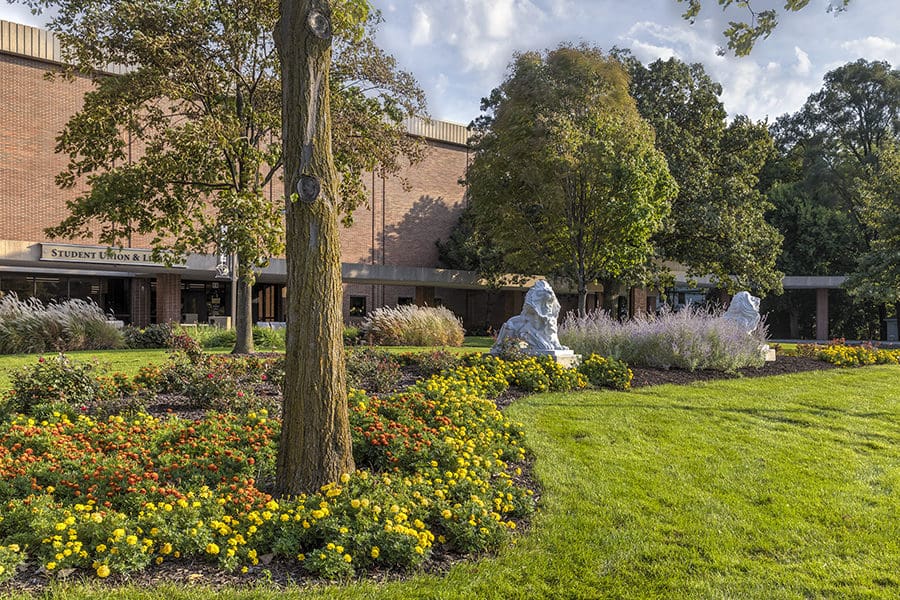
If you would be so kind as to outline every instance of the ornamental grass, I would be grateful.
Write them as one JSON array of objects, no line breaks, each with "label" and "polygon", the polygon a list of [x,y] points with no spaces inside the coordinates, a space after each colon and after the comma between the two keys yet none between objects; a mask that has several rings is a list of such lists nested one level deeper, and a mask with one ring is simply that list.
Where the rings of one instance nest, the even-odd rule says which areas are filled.
[{"label": "ornamental grass", "polygon": [[641,315],[621,323],[603,311],[595,311],[581,317],[570,313],[559,329],[559,340],[576,352],[586,356],[593,354],[621,360],[630,365],[668,369],[677,368],[691,371],[705,369],[731,372],[744,367],[759,367],[765,363],[759,347],[765,343],[767,332],[765,325],[761,324],[749,335],[734,323],[721,318],[722,312],[689,307],[677,312],[666,311],[658,315]]},{"label": "ornamental grass", "polygon": [[362,325],[362,330],[371,335],[375,344],[389,346],[462,346],[465,332],[460,319],[445,307],[435,307],[406,305],[393,307],[382,307],[369,314]]},{"label": "ornamental grass", "polygon": [[19,299],[15,293],[0,296],[0,354],[38,353],[52,351],[90,350],[119,348],[123,346],[123,335],[92,300],[73,299],[63,302],[52,301],[45,306],[38,298]]}]

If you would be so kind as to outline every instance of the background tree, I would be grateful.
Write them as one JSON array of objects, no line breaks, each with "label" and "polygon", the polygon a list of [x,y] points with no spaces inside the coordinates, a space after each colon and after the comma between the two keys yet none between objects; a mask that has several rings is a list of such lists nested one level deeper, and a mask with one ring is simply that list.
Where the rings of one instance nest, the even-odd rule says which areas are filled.
[{"label": "background tree", "polygon": [[[276,0],[238,0],[226,3],[204,3],[163,0],[136,3],[119,0],[22,0],[32,8],[55,7],[56,14],[47,27],[59,35],[70,70],[93,74],[96,89],[86,95],[83,109],[72,118],[58,138],[57,150],[69,156],[69,166],[58,178],[59,185],[71,187],[85,180],[88,190],[69,203],[70,216],[47,233],[64,237],[89,236],[96,222],[102,225],[99,242],[111,245],[127,243],[134,234],[150,234],[156,251],[236,253],[239,267],[236,352],[252,352],[251,292],[256,270],[284,249],[282,199],[267,188],[282,172],[280,70],[272,35],[279,8]],[[424,112],[424,97],[411,75],[398,71],[395,62],[364,35],[347,36],[345,24],[360,14],[353,1],[339,2],[335,29],[338,53],[330,83],[339,125],[334,132],[336,164],[342,176],[340,209],[347,218],[364,198],[361,172],[377,169],[383,176],[399,172],[404,161],[420,159],[425,146],[404,133],[402,117]],[[110,64],[127,65],[128,73],[114,77],[98,75],[93,67]],[[371,33],[380,18],[367,12],[362,26]]]},{"label": "background tree", "polygon": [[563,46],[545,53],[529,52],[515,56],[508,78],[482,102],[483,115],[474,122],[474,158],[466,177],[476,226],[500,251],[508,268],[519,272],[536,272],[569,278],[577,286],[580,312],[586,309],[587,284],[596,281],[639,280],[653,250],[650,237],[659,229],[677,190],[661,153],[655,149],[652,129],[639,115],[628,92],[628,77],[618,62],[595,48]]},{"label": "background tree", "polygon": [[859,181],[860,213],[862,219],[873,234],[869,250],[860,257],[847,286],[851,294],[881,303],[895,303],[895,316],[900,317],[900,150],[896,144],[884,146],[878,153],[878,160],[866,170],[863,178]]},{"label": "background tree", "polygon": [[723,89],[707,75],[702,65],[685,63],[677,59],[659,60],[645,66],[626,51],[616,51],[617,55],[627,67],[631,75],[630,89],[640,113],[655,129],[657,147],[665,154],[670,172],[677,182],[679,191],[663,229],[655,236],[661,256],[686,266],[691,277],[710,275],[715,284],[731,293],[741,289],[750,289],[760,294],[772,291],[781,292],[782,273],[775,268],[782,240],[777,230],[766,222],[765,213],[771,206],[757,188],[759,172],[775,149],[765,123],[754,123],[744,116],[738,116],[729,123],[725,109],[719,98]]},{"label": "background tree", "polygon": [[[717,0],[718,4],[726,11],[734,4],[749,16],[750,21],[730,21],[723,34],[727,40],[727,47],[738,56],[746,56],[751,52],[756,42],[761,38],[768,38],[778,23],[779,12],[775,9],[758,10],[754,9],[754,3],[750,0]],[[702,9],[703,0],[675,0],[680,3],[687,2],[688,8],[682,16],[693,24]],[[783,10],[796,12],[803,9],[809,4],[809,0],[785,0]],[[827,12],[843,12],[850,3],[850,0],[836,0],[828,3]],[[726,50],[720,49],[718,54],[724,54]]]},{"label": "background tree", "polygon": [[[786,237],[780,267],[790,275],[848,275],[858,270],[857,258],[874,252],[873,244],[880,236],[876,222],[866,215],[876,189],[883,195],[885,187],[859,185],[863,181],[887,172],[880,168],[881,152],[895,144],[900,134],[900,74],[887,63],[860,60],[839,67],[826,74],[821,90],[811,95],[799,112],[780,117],[772,128],[779,154],[766,165],[762,187],[775,202],[770,218]],[[838,295],[833,300],[832,330],[846,337],[877,337],[880,321],[886,317],[885,298],[878,307],[874,295],[857,293],[857,300]],[[797,312],[799,303],[792,296],[781,309]],[[854,281],[860,281],[868,270],[864,268]]]},{"label": "background tree", "polygon": [[[333,27],[331,7],[327,0],[282,0],[276,38],[283,70],[283,137],[285,144],[285,188],[287,219],[287,281],[289,297],[282,428],[276,468],[276,484],[279,495],[294,495],[304,492],[312,492],[354,470],[348,414],[341,306],[342,290],[338,222],[342,202],[332,150],[329,76]],[[356,0],[353,7],[363,12],[369,8],[365,0]]]}]

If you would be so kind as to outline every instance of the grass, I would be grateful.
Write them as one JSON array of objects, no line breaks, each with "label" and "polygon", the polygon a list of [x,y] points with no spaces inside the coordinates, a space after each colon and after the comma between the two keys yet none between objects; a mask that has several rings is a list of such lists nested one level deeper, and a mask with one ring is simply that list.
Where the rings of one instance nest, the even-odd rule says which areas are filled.
[{"label": "grass", "polygon": [[[445,575],[418,575],[406,581],[387,583],[364,582],[276,592],[265,587],[223,590],[218,597],[239,599],[312,598],[354,599],[681,598],[799,599],[804,598],[897,598],[900,594],[900,413],[900,366],[881,366],[754,379],[718,381],[682,387],[663,386],[633,391],[538,395],[520,399],[508,409],[512,417],[523,422],[536,457],[535,473],[542,485],[541,509],[530,531],[495,557],[452,567]],[[148,590],[133,587],[113,588],[93,584],[56,586],[47,596],[62,598],[207,598],[211,590],[170,586]]]}]

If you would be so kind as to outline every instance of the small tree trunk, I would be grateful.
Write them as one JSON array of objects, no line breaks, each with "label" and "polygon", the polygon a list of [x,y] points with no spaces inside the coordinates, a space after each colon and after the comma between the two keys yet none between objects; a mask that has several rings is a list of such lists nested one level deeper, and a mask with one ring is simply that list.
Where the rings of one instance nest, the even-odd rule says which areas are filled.
[{"label": "small tree trunk", "polygon": [[579,316],[583,317],[587,314],[586,305],[586,301],[588,293],[586,287],[587,286],[580,282],[578,290],[578,312]]},{"label": "small tree trunk", "polygon": [[255,279],[252,273],[248,275],[241,273],[235,284],[237,289],[236,294],[235,321],[236,341],[232,354],[250,354],[255,352],[252,327],[252,287]]},{"label": "small tree trunk", "polygon": [[283,496],[312,492],[354,470],[349,427],[341,313],[342,290],[337,207],[337,178],[332,155],[328,79],[331,51],[331,10],[326,0],[281,0],[281,19],[276,26],[275,37],[282,64],[284,174],[286,189],[286,248],[288,301],[283,420],[276,470],[276,492]]}]

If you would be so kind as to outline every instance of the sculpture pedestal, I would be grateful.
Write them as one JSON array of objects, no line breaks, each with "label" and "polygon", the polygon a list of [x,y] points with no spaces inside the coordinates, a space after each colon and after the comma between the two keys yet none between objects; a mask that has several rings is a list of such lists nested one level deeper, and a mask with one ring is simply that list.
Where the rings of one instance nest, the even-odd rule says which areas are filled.
[{"label": "sculpture pedestal", "polygon": [[761,349],[763,354],[765,362],[774,362],[776,359],[776,349],[766,346]]},{"label": "sculpture pedestal", "polygon": [[[559,364],[568,368],[575,368],[580,364],[582,356],[573,351],[568,349],[564,350],[542,350],[527,348],[523,348],[522,351],[524,355],[540,357],[545,356],[550,356]],[[492,349],[491,354],[499,354]]]}]

